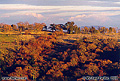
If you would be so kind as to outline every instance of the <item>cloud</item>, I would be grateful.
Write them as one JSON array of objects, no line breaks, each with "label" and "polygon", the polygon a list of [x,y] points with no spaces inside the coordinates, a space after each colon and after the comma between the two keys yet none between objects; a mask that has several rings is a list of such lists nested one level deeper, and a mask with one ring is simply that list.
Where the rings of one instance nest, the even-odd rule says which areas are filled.
[{"label": "cloud", "polygon": [[0,9],[3,10],[61,10],[59,11],[64,10],[72,10],[70,11],[75,10],[120,10],[120,7],[105,7],[91,6],[39,6],[24,4],[0,4]]},{"label": "cloud", "polygon": [[[0,21],[1,23],[5,23],[8,24],[6,23],[10,24],[14,24],[20,22],[24,22],[28,21],[30,23],[38,22],[41,23],[47,23],[45,22],[44,21],[45,17],[40,14],[34,13],[25,13],[27,14],[22,15],[24,14],[18,15],[9,15],[9,17],[5,17],[5,14],[4,16],[2,15],[4,17],[0,17]],[[6,16],[7,16],[7,15],[6,14]]]},{"label": "cloud", "polygon": [[[26,15],[26,14],[30,16],[33,16],[37,18],[43,17],[43,15],[40,14],[44,14],[44,16],[50,16],[57,17],[57,16],[61,17],[60,16],[62,17],[73,16],[81,14],[85,14],[86,13],[91,14],[89,13],[93,14],[97,12],[97,13],[102,12],[106,12],[114,10],[117,10],[114,12],[112,12],[113,16],[115,13],[115,15],[117,14],[118,16],[120,8],[120,7],[105,7],[89,6],[39,6],[24,4],[0,4],[0,11],[4,11],[3,10],[7,11],[6,13],[2,13],[6,16],[10,16],[19,15]],[[110,13],[111,15],[111,12],[109,12]],[[106,14],[101,14],[104,15]],[[117,11],[118,13],[116,13]],[[108,13],[107,14],[108,16]]]},{"label": "cloud", "polygon": [[0,17],[6,18],[11,16],[8,15],[1,15]]},{"label": "cloud", "polygon": [[41,18],[45,17],[41,14],[37,13],[37,11],[15,11],[11,12],[5,13],[0,14],[1,16],[0,17],[5,17],[16,16],[20,17],[18,16],[32,16],[37,18]]},{"label": "cloud", "polygon": [[108,17],[111,16],[116,15],[114,14],[110,13],[112,14],[108,13],[93,13],[91,14],[85,14],[77,15],[73,17],[70,17],[69,20],[72,21],[80,21],[85,22],[91,19],[91,20],[95,20],[98,21],[102,23],[103,22],[111,21],[112,20]]},{"label": "cloud", "polygon": [[85,17],[87,16],[84,14],[82,15],[77,15],[76,18],[80,18]]},{"label": "cloud", "polygon": [[120,2],[114,2],[115,4],[119,4],[120,6]]},{"label": "cloud", "polygon": [[107,1],[102,1],[92,0],[94,1],[89,1],[87,2],[96,3],[105,3]]},{"label": "cloud", "polygon": [[119,5],[115,5],[114,2],[119,2],[120,0],[1,0],[0,3],[3,4],[26,4],[31,5],[46,6],[82,6],[80,5],[85,6],[94,6],[92,5],[97,6],[105,6],[103,7],[107,6],[111,7],[118,6],[119,8]]},{"label": "cloud", "polygon": [[[32,13],[25,13],[23,14],[3,14],[0,16],[0,20],[1,22],[10,23],[11,24],[16,23],[21,21],[22,22],[26,22],[27,21],[32,23],[37,22],[39,21],[40,23],[40,21],[45,19],[45,18],[42,14]],[[44,22],[44,21],[43,20],[43,22]]]},{"label": "cloud", "polygon": [[[78,22],[85,24],[90,23],[94,24],[95,23],[102,23],[106,22],[107,25],[109,23],[106,21],[111,21],[112,24],[114,21],[112,19],[120,18],[119,16],[115,16],[118,15],[120,15],[120,8],[119,4],[120,4],[119,0],[21,0],[3,0],[1,1],[5,4],[0,4],[0,19],[6,21],[9,19],[9,22],[13,20],[16,22],[17,21],[23,21],[25,20],[29,22],[41,21],[47,23],[64,23],[70,20]],[[112,18],[111,20],[111,16],[117,18]]]},{"label": "cloud", "polygon": [[43,18],[44,16],[40,14],[32,13],[27,13],[24,15],[28,16],[32,16],[38,18]]},{"label": "cloud", "polygon": [[71,17],[67,20],[72,21],[73,21],[79,26],[102,26],[100,25],[105,26],[110,24],[112,24],[108,22],[114,22],[109,16],[105,16],[98,14],[100,15],[96,14],[80,14],[82,15],[77,15],[73,17]]},{"label": "cloud", "polygon": [[74,21],[72,20],[82,21],[83,18],[87,18],[88,16],[84,14],[80,15],[78,15],[74,17],[70,17],[69,20]]}]

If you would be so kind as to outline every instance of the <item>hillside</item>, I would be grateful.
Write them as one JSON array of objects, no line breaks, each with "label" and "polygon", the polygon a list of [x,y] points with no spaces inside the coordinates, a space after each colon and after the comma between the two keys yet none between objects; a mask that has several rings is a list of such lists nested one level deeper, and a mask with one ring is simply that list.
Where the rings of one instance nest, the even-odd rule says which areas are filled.
[{"label": "hillside", "polygon": [[28,80],[34,80],[39,81],[37,80],[45,81],[43,80],[57,81],[61,80],[63,81],[67,80],[69,81],[73,80],[75,81],[83,78],[81,77],[86,75],[93,76],[97,75],[98,76],[118,76],[119,72],[118,61],[119,63],[119,53],[120,47],[117,40],[119,40],[120,36],[117,34],[69,34],[65,34],[61,32],[54,32],[50,35],[44,34],[47,32],[45,31],[42,32],[46,32],[45,33],[37,35],[0,35],[1,41],[0,39],[1,45],[0,51],[1,55],[1,59],[2,63],[1,64],[2,76],[18,76],[18,77],[22,76],[27,77]]},{"label": "hillside", "polygon": [[[1,63],[0,65],[1,73],[1,77],[9,76],[10,77],[15,77],[13,76],[22,77],[26,77],[28,81],[32,81],[30,80],[37,81],[76,81],[80,80],[81,81],[83,80],[83,76],[115,76],[118,78],[119,74],[119,70],[120,44],[120,34],[116,32],[115,28],[110,27],[109,29],[104,27],[100,27],[99,29],[95,29],[95,27],[88,28],[88,27],[81,28],[81,29],[76,26],[78,25],[74,25],[74,22],[68,22],[64,25],[58,24],[51,24],[48,30],[45,24],[38,23],[26,25],[24,23],[20,23],[19,22],[18,27],[14,25],[7,25],[7,24],[0,26],[1,27],[0,31],[0,59]],[[64,30],[68,31],[66,32],[62,31]],[[45,30],[42,29],[45,28]]]}]

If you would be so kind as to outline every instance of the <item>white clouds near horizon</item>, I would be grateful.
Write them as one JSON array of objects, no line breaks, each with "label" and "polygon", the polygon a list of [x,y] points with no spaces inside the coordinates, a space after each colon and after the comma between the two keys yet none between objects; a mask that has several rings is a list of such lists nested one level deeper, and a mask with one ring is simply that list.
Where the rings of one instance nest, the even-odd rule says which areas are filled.
[{"label": "white clouds near horizon", "polygon": [[[31,22],[38,21],[42,21],[46,23],[61,23],[61,22],[65,23],[68,21],[75,21],[79,25],[82,23],[84,26],[87,22],[88,25],[95,24],[103,24],[107,26],[107,25],[111,24],[114,26],[120,26],[120,24],[117,22],[120,17],[120,0],[58,0],[60,1],[54,0],[21,0],[21,2],[18,0],[4,0],[6,1],[1,1],[2,4],[0,4],[0,20],[1,22],[5,22],[9,23],[9,20],[11,20],[10,23],[11,22],[15,23],[18,21],[22,21],[22,19],[27,18],[25,19]],[[8,18],[7,22],[6,20],[6,18],[7,20]],[[54,3],[55,2],[57,3]]]},{"label": "white clouds near horizon", "polygon": [[[33,5],[21,4],[3,4],[1,5],[0,3],[0,10],[7,10],[11,11],[9,10],[14,10],[14,12],[6,13],[4,14],[9,15],[16,15],[30,13],[44,13],[57,12],[56,13],[56,14],[53,13],[53,15],[58,16],[63,16],[72,15],[73,12],[73,15],[79,14],[83,12],[84,11],[88,11],[85,13],[94,12],[92,13],[99,11],[106,11],[104,10],[108,11],[111,10],[111,11],[113,10],[120,11],[120,7],[103,7],[89,6],[37,6]],[[111,12],[113,13],[112,14],[119,15],[119,13],[116,14],[116,12]],[[107,13],[109,14],[107,15],[111,14],[112,13]],[[60,12],[58,13],[57,13],[58,11]]]}]

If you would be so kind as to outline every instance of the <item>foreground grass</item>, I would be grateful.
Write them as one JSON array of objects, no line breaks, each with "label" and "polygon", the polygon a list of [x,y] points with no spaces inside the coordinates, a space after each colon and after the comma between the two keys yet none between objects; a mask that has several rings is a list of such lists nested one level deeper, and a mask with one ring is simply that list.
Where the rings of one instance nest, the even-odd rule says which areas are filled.
[{"label": "foreground grass", "polygon": [[0,42],[13,42],[17,36],[18,35],[9,35],[1,34],[0,37]]},{"label": "foreground grass", "polygon": [[[64,36],[57,36],[57,41],[60,42],[68,43],[68,41],[66,40],[72,41],[83,38],[83,37],[87,37],[96,36],[101,38],[102,36],[103,39],[112,38],[117,39],[120,44],[120,35],[117,33],[113,33],[109,34],[111,33],[104,34],[98,33],[100,34],[67,34]],[[15,35],[14,33],[14,36],[11,32],[11,35],[1,34],[0,35],[0,42],[8,42],[21,41],[21,40],[26,41],[32,38],[34,38],[35,35],[43,34],[46,35],[50,34],[51,32],[42,31],[40,32],[32,32],[30,33],[34,35]],[[24,33],[23,31],[22,33]]]},{"label": "foreground grass", "polygon": [[120,42],[120,35],[117,33],[108,34],[104,34],[98,33],[100,34],[67,34],[64,36],[59,36],[57,40],[57,41],[63,43],[73,43],[75,40],[83,38],[83,37],[87,37],[96,36],[100,38],[106,39],[111,38],[119,40],[118,41],[119,44]]},{"label": "foreground grass", "polygon": [[[39,32],[31,32],[32,35],[22,35],[26,32],[21,32],[21,34],[18,32],[13,31],[15,32],[10,31],[12,32],[0,32],[0,51],[2,49],[3,50],[7,48],[16,46],[18,44],[19,44],[19,41],[30,41],[28,40],[36,37],[34,36],[40,36],[38,35],[42,34],[46,35],[52,32],[41,31]],[[16,43],[17,43],[17,44],[16,44]]]},{"label": "foreground grass", "polygon": [[1,34],[0,37],[0,42],[12,42],[24,40],[28,40],[32,38],[34,38],[34,36],[32,35],[9,35]]},{"label": "foreground grass", "polygon": [[[37,34],[42,34],[47,35],[52,32],[41,31],[43,32],[34,33],[36,32],[31,32],[32,34],[36,34],[36,35],[14,35],[16,34],[12,35],[0,34],[0,49],[6,48],[9,47],[13,47],[16,45],[12,43],[14,42],[18,42],[19,44],[19,41],[29,41],[29,39],[34,38],[36,36],[37,36]],[[101,37],[104,39],[111,38],[117,39],[119,44],[120,44],[120,35],[118,33],[114,34],[113,33],[111,34],[67,34],[64,36],[57,36],[57,42],[65,43],[69,43],[69,44],[74,42],[75,40],[80,39],[84,37],[88,37],[95,36],[102,38]]]},{"label": "foreground grass", "polygon": [[[26,33],[26,31],[24,31],[20,33],[19,31],[15,31],[3,32],[0,31],[0,34],[4,34],[2,35],[7,34],[13,35],[14,33],[14,35],[17,34],[22,34]],[[35,35],[40,34],[48,34],[52,32],[46,31],[36,31],[32,30],[27,33],[33,34],[37,34]]]},{"label": "foreground grass", "polygon": [[9,52],[8,51],[7,49],[11,48],[15,48],[16,46],[16,48],[20,46],[19,43],[19,41],[27,41],[32,38],[34,38],[34,36],[32,35],[7,35],[3,34],[1,35],[0,36],[0,52],[7,52],[5,51]]}]

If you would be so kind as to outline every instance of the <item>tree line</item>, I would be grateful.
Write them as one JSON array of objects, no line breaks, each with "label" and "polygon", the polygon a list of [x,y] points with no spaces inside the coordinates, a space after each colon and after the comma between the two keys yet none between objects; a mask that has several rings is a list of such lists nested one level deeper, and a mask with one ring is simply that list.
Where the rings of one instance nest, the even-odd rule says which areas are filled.
[{"label": "tree line", "polygon": [[110,28],[102,27],[98,27],[96,30],[96,28],[92,26],[93,27],[88,27],[86,26],[82,28],[78,27],[74,22],[68,22],[64,24],[53,24],[55,23],[49,25],[51,26],[47,27],[48,26],[44,23],[39,23],[29,24],[28,22],[24,22],[23,24],[23,22],[19,22],[19,24],[18,22],[16,26],[15,24],[10,25],[1,23],[0,26],[0,31],[3,32],[17,31],[21,33],[21,32],[25,31],[26,33],[30,33],[31,31],[38,32],[43,31],[41,30],[49,31],[47,30],[56,31],[60,31],[67,30],[67,33],[70,34],[74,34],[85,33],[83,34],[92,33],[116,33],[116,28],[114,27],[108,27]]}]

